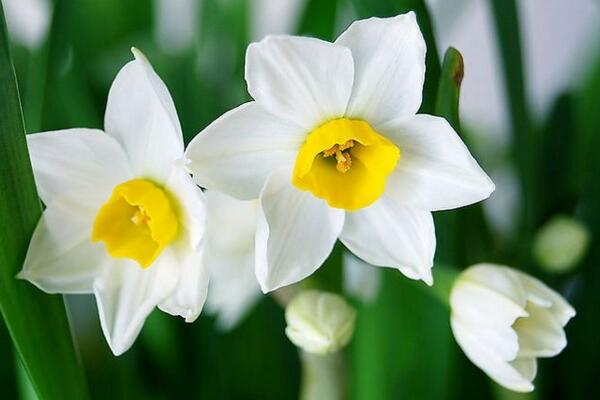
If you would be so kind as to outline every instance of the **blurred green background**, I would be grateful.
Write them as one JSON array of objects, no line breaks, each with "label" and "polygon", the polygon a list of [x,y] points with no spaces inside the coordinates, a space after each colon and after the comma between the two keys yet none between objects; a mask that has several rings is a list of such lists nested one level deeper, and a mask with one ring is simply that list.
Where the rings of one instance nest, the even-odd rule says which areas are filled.
[{"label": "blurred green background", "polygon": [[[598,2],[575,1],[569,8],[561,1],[532,1],[538,8],[512,0],[433,1],[409,0],[97,0],[3,0],[12,39],[11,46],[27,133],[73,127],[101,128],[108,89],[117,71],[132,58],[129,48],[134,45],[144,51],[172,93],[187,141],[223,112],[248,100],[243,76],[245,46],[268,33],[296,33],[332,40],[354,19],[372,16],[389,16],[415,9],[428,44],[427,77],[422,112],[441,114],[449,118],[498,187],[490,203],[435,215],[438,243],[437,262],[461,269],[479,261],[495,261],[528,271],[562,293],[579,312],[566,329],[570,345],[556,358],[541,361],[535,394],[517,395],[499,389],[461,353],[450,332],[447,309],[426,291],[423,284],[412,282],[393,270],[383,270],[380,291],[372,303],[353,300],[359,311],[356,333],[347,351],[349,399],[587,399],[600,397],[596,384],[600,363],[600,252],[597,244],[600,233],[600,47]],[[267,295],[232,332],[218,332],[212,316],[204,314],[192,325],[158,312],[151,315],[135,345],[123,357],[114,357],[103,339],[92,295],[68,297],[69,317],[92,398],[162,399],[186,397],[212,399],[297,399],[302,371],[296,349],[285,337],[283,310]],[[538,230],[557,215],[569,215],[585,225],[592,242],[583,258],[567,271],[547,271],[532,254],[533,241]],[[446,45],[457,47],[466,60],[460,125],[455,110],[439,103],[440,69]],[[3,398],[36,398],[17,359],[6,328],[0,324],[0,386]],[[580,34],[544,32],[544,25],[537,25],[537,35],[549,37],[541,62],[524,20],[547,16],[551,7],[566,19],[559,31],[579,24],[592,27]],[[576,60],[578,69],[564,68],[549,78],[544,75],[558,59]],[[323,273],[339,277],[339,247]],[[540,82],[552,87],[531,91],[531,81]],[[482,44],[477,29],[482,29],[492,40]],[[584,50],[577,54],[564,51],[577,45]],[[568,84],[551,85],[567,74]],[[36,23],[38,32],[27,32]]]}]

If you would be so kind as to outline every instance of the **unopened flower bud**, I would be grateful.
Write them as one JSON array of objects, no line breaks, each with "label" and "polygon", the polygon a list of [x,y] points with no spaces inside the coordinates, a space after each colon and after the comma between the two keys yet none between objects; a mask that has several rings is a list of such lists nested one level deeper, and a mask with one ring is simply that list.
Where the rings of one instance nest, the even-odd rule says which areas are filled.
[{"label": "unopened flower bud", "polygon": [[335,294],[313,290],[302,292],[293,299],[286,308],[285,318],[287,323],[286,334],[293,343],[307,352],[324,355],[338,351],[348,343],[354,331],[356,312],[341,296]]},{"label": "unopened flower bud", "polygon": [[539,265],[549,272],[567,272],[578,263],[585,254],[589,243],[589,233],[585,226],[573,218],[568,216],[557,216],[544,225],[535,236],[533,246],[533,254],[535,259]]}]

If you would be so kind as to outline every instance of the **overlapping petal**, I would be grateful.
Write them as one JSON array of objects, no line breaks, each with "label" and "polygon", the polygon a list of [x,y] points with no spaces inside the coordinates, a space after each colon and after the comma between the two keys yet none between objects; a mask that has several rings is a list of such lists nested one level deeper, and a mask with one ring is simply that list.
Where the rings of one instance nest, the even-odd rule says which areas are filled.
[{"label": "overlapping petal", "polygon": [[270,36],[260,42],[251,44],[248,48],[246,56],[246,78],[250,95],[269,111],[284,119],[289,120],[304,128],[307,133],[331,118],[343,116],[351,94],[354,75],[354,66],[351,53],[348,48],[314,38],[286,36]]},{"label": "overlapping petal", "polygon": [[193,173],[194,179],[199,185],[209,189],[218,190],[241,199],[250,199],[257,198],[268,176],[274,169],[284,166],[293,165],[297,152],[305,138],[305,133],[302,128],[291,122],[286,121],[272,114],[256,102],[248,102],[226,113],[211,124],[191,141],[186,151],[186,156],[190,161],[187,166]]},{"label": "overlapping petal", "polygon": [[164,300],[159,304],[159,308],[163,311],[176,316],[181,316],[188,323],[195,321],[200,314],[206,300],[209,281],[209,274],[208,269],[203,260],[203,247],[199,246],[197,249],[189,248],[180,249],[177,253],[177,265],[171,265],[170,268],[178,268],[179,272],[179,279],[172,293]]},{"label": "overlapping petal", "polygon": [[[509,362],[499,357],[495,351],[485,342],[480,341],[478,336],[474,335],[470,327],[458,319],[452,317],[451,325],[454,336],[460,346],[471,361],[498,382],[509,389],[521,392],[527,392],[532,391],[534,387],[531,382],[532,374],[532,369],[530,364],[521,363],[516,360]],[[526,366],[530,367],[525,370]]]},{"label": "overlapping petal", "polygon": [[465,206],[486,199],[494,191],[494,184],[476,162],[463,142],[445,119],[428,115],[418,115],[407,120],[398,119],[376,127],[376,130],[385,135],[400,148],[401,157],[394,172],[388,177],[387,194],[406,205],[430,211],[450,209]]},{"label": "overlapping petal", "polygon": [[94,284],[94,290],[102,329],[109,345],[115,355],[120,355],[130,348],[141,330],[145,320],[155,307],[166,299],[173,291],[178,283],[177,264],[176,257],[172,249],[166,249],[150,268],[142,269],[136,264],[128,260],[119,260],[114,262]]},{"label": "overlapping petal", "polygon": [[298,281],[308,276],[318,269],[330,253],[342,229],[344,221],[344,211],[329,208],[326,203],[309,193],[299,191],[290,184],[291,170],[281,169],[274,172],[266,183],[261,195],[256,238],[256,275],[263,291],[267,292]]},{"label": "overlapping petal", "polygon": [[403,206],[400,202],[390,197],[383,196],[372,206],[353,212],[347,213],[343,230],[340,238],[346,247],[359,257],[370,264],[378,266],[398,268],[403,274],[412,279],[421,279],[431,285],[432,281],[431,269],[433,262],[436,241],[432,213]]},{"label": "overlapping petal", "polygon": [[115,139],[101,131],[95,129],[75,128],[27,135],[27,142],[36,183],[40,197],[47,205],[54,202],[58,198],[67,198],[91,209],[97,209],[110,195],[115,185],[131,178],[131,169],[126,155],[123,149]]},{"label": "overlapping petal", "polygon": [[364,119],[374,126],[399,117],[410,117],[416,114],[421,104],[424,78],[426,45],[417,23],[415,13],[411,12],[391,18],[372,18],[354,22],[334,43],[351,49],[355,67],[354,87],[346,114],[348,117]]},{"label": "overlapping petal", "polygon": [[107,260],[104,250],[101,245],[92,243],[90,238],[91,232],[90,228],[93,217],[87,208],[69,198],[55,198],[45,210],[33,234],[22,270],[17,277],[29,281],[48,293],[92,293],[94,281],[107,265]]},{"label": "overlapping petal", "polygon": [[219,192],[213,191],[206,191],[208,220],[206,243],[205,262],[210,270],[211,278],[207,305],[207,309],[211,312],[217,314],[217,324],[221,329],[226,330],[233,328],[255,304],[260,297],[261,293],[255,274],[254,242],[258,207],[258,200],[241,201]]}]

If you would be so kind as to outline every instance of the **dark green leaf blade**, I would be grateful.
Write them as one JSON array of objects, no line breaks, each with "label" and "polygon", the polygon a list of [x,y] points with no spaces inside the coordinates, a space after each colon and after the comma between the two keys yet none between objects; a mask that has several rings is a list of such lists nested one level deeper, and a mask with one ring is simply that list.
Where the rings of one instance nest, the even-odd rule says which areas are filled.
[{"label": "dark green leaf blade", "polygon": [[[3,10],[0,6],[0,104],[0,158],[2,162],[0,169],[0,264],[0,308],[16,349],[37,393],[41,399],[78,399],[87,398],[87,391],[74,348],[62,297],[46,295],[27,282],[15,280],[15,275],[20,269],[25,256],[31,234],[41,213],[41,209],[35,186],[27,151],[19,97],[9,50]],[[4,359],[3,363],[12,361]]]}]

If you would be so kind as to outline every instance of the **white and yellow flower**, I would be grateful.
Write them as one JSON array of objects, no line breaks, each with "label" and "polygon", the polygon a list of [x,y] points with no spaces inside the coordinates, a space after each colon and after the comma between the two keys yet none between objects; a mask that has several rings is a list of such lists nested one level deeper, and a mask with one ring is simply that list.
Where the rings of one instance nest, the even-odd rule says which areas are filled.
[{"label": "white and yellow flower", "polygon": [[206,191],[207,207],[207,226],[204,258],[210,272],[210,286],[206,306],[207,310],[217,315],[217,325],[224,330],[229,330],[239,323],[258,301],[262,294],[255,276],[254,267],[254,240],[256,227],[258,204],[257,200],[250,200],[242,201],[216,191]]},{"label": "white and yellow flower", "polygon": [[132,49],[135,59],[124,66],[118,74],[109,92],[105,120],[105,131],[81,128],[39,133],[28,137],[28,145],[38,190],[46,208],[34,232],[20,277],[29,281],[48,293],[93,293],[96,298],[102,328],[111,350],[118,356],[131,346],[141,329],[145,319],[156,306],[168,313],[182,316],[190,323],[200,314],[206,295],[209,275],[202,264],[202,242],[205,226],[205,199],[183,166],[184,146],[179,121],[169,92],[148,61],[138,50]]},{"label": "white and yellow flower", "polygon": [[450,295],[451,317],[451,326],[456,340],[469,359],[499,384],[511,390],[522,392],[532,391],[534,387],[532,382],[537,372],[537,358],[554,356],[561,352],[567,343],[564,327],[575,314],[575,310],[557,293],[538,280],[524,273],[507,267],[488,264],[477,264],[462,272],[455,282]]},{"label": "white and yellow flower", "polygon": [[194,139],[186,151],[195,179],[203,187],[222,191],[240,199],[261,198],[256,237],[256,273],[262,289],[268,291],[296,282],[313,273],[326,259],[338,237],[355,254],[370,264],[397,268],[410,278],[432,282],[431,270],[435,246],[435,236],[431,211],[460,207],[488,198],[494,186],[445,119],[416,113],[421,103],[425,66],[425,44],[413,12],[388,19],[374,18],[353,23],[334,43],[306,37],[272,36],[249,46],[246,57],[246,77],[248,89],[254,100],[224,114]]}]

